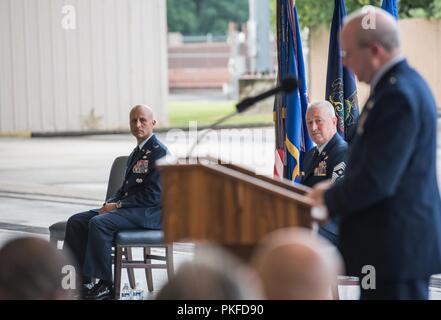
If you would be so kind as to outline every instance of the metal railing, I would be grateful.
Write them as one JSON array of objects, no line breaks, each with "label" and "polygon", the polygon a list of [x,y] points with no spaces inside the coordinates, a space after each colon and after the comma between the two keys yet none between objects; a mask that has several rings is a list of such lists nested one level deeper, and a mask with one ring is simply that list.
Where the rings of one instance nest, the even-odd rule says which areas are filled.
[{"label": "metal railing", "polygon": [[206,35],[186,36],[182,36],[182,39],[183,43],[197,43],[222,42],[226,42],[227,40],[227,35],[216,35],[208,34]]}]

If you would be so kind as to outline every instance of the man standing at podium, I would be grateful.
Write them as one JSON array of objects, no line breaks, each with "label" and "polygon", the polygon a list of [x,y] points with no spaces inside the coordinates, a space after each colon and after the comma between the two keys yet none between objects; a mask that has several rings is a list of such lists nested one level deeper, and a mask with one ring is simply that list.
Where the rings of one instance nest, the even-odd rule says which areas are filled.
[{"label": "man standing at podium", "polygon": [[346,271],[349,275],[359,276],[361,280],[361,299],[427,299],[430,275],[441,272],[441,202],[437,184],[436,155],[437,118],[435,101],[429,87],[417,71],[410,67],[401,53],[398,29],[395,19],[385,11],[371,7],[355,12],[346,18],[341,34],[341,44],[345,66],[353,70],[359,80],[371,85],[371,93],[360,117],[355,135],[349,150],[347,171],[344,178],[334,184],[323,182],[315,186],[310,196],[317,205],[325,204],[331,217],[337,215],[341,217],[339,241],[339,247],[345,261]]},{"label": "man standing at podium", "polygon": [[[347,143],[343,140],[337,132],[337,120],[334,109],[331,103],[327,101],[318,101],[310,104],[306,113],[306,122],[309,136],[317,146],[306,153],[303,161],[302,184],[307,186],[312,187],[319,182],[330,179],[333,183],[343,177],[345,172],[346,164]],[[337,217],[319,228],[319,234],[327,239],[335,245],[337,245],[338,229],[338,219]]]},{"label": "man standing at podium", "polygon": [[[81,270],[81,274],[84,279],[83,297],[87,299],[108,299],[113,296],[112,261],[111,255],[114,236],[118,231],[134,229],[162,229],[160,212],[161,208],[161,188],[159,172],[155,167],[155,161],[166,155],[167,148],[161,144],[153,133],[153,128],[156,123],[152,109],[144,105],[136,105],[130,112],[130,126],[131,132],[137,141],[137,145],[128,158],[127,167],[123,184],[114,197],[107,200],[100,209],[96,209],[74,215],[67,221],[65,244],[73,253]],[[86,284],[93,278],[99,279],[98,283],[93,286]]]}]

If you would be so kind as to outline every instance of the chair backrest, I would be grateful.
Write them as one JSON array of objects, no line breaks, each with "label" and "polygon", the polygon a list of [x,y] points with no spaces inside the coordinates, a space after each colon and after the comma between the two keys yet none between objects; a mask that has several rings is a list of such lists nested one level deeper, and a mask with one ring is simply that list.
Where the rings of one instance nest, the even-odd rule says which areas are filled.
[{"label": "chair backrest", "polygon": [[107,191],[106,195],[106,199],[108,199],[116,194],[117,190],[121,187],[124,179],[126,167],[128,156],[119,156],[113,162],[109,176]]}]

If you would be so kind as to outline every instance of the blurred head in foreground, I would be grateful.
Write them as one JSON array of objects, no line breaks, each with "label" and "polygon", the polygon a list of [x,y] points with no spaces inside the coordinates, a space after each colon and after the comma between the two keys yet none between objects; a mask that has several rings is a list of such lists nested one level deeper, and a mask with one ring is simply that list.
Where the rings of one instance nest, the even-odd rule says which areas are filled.
[{"label": "blurred head in foreground", "polygon": [[235,257],[221,248],[210,244],[199,244],[196,248],[194,259],[181,265],[174,276],[162,289],[158,294],[156,298],[160,300],[232,300],[261,299],[263,298],[259,279],[252,269],[245,265]]},{"label": "blurred head in foreground", "polygon": [[15,300],[48,300],[71,299],[76,295],[76,287],[75,270],[74,265],[70,257],[63,251],[57,249],[54,245],[43,239],[32,237],[25,237],[12,240],[5,244],[0,250],[0,299]]},{"label": "blurred head in foreground", "polygon": [[332,299],[332,290],[336,290],[337,277],[342,271],[342,259],[337,250],[325,239],[318,235],[312,234],[311,230],[299,228],[279,229],[268,235],[261,243],[253,257],[253,263],[262,281],[266,298],[270,299],[291,300],[315,300]]}]

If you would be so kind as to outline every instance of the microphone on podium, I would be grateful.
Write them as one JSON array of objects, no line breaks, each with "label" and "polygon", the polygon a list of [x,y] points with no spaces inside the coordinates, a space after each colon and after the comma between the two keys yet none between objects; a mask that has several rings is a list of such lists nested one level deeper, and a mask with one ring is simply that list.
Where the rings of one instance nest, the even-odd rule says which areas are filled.
[{"label": "microphone on podium", "polygon": [[248,97],[236,104],[236,111],[220,119],[208,127],[200,136],[198,134],[196,141],[193,145],[188,154],[186,158],[189,159],[192,155],[193,151],[205,135],[211,130],[226,120],[236,115],[245,111],[255,104],[269,97],[283,92],[288,93],[292,92],[297,89],[298,86],[296,78],[288,77],[290,78],[283,79],[279,85],[261,93],[255,96]]},{"label": "microphone on podium", "polygon": [[237,112],[240,113],[246,110],[253,105],[258,102],[278,93],[283,92],[288,93],[293,91],[297,89],[297,80],[294,78],[287,78],[283,80],[279,85],[269,90],[263,92],[254,97],[250,97],[246,98],[237,104],[236,107]]}]

